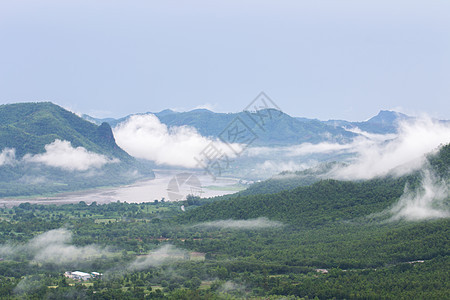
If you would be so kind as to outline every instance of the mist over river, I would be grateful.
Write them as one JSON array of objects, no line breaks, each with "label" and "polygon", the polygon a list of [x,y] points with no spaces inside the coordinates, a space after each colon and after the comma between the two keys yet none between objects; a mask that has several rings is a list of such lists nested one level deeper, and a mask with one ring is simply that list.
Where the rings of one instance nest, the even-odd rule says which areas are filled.
[{"label": "mist over river", "polygon": [[[234,185],[240,180],[233,178],[217,178],[215,181],[210,175],[205,175],[203,171],[168,170],[160,169],[154,171],[155,175],[155,179],[139,181],[129,185],[115,187],[92,189],[83,191],[62,193],[46,197],[47,196],[4,198],[0,198],[0,206],[5,206],[9,207],[18,205],[27,202],[34,204],[61,204],[76,203],[83,201],[89,204],[93,202],[100,204],[104,204],[117,201],[131,203],[152,202],[156,200],[160,201],[164,198],[165,201],[169,201],[184,200],[189,193],[204,198],[218,196],[233,193],[237,191]],[[185,183],[179,178],[188,180]]]}]

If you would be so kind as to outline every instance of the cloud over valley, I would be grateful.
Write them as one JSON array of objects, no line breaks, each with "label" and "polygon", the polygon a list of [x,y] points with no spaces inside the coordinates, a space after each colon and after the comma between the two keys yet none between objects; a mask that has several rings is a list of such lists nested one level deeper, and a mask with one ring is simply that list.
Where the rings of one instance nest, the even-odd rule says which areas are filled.
[{"label": "cloud over valley", "polygon": [[[199,157],[201,152],[207,148],[211,143],[224,154],[230,157],[234,156],[232,150],[225,144],[217,139],[208,138],[199,134],[195,128],[187,126],[178,126],[168,127],[164,124],[154,115],[150,114],[144,115],[136,115],[132,116],[127,120],[121,123],[114,128],[114,134],[118,145],[134,157],[151,160],[160,165],[179,166],[189,168],[194,168],[198,167],[198,162],[194,157]],[[239,147],[237,144],[233,146]]]}]

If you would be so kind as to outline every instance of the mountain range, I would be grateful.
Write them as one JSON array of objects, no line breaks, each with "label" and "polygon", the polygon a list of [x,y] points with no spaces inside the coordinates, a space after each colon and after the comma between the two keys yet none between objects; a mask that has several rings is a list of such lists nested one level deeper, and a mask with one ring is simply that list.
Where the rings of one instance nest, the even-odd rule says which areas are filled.
[{"label": "mountain range", "polygon": [[[68,295],[79,295],[83,298],[143,299],[147,296],[171,299],[217,299],[228,296],[225,288],[227,283],[245,284],[235,298],[257,298],[384,299],[449,299],[448,273],[449,259],[448,235],[450,210],[449,183],[450,148],[448,127],[438,125],[420,130],[415,127],[399,130],[397,138],[381,141],[392,149],[363,141],[371,152],[394,152],[396,158],[406,156],[428,141],[425,137],[437,133],[442,144],[425,152],[419,164],[407,158],[401,166],[404,173],[391,172],[366,179],[331,179],[320,175],[355,163],[337,160],[296,172],[284,172],[269,180],[256,183],[243,192],[205,199],[191,195],[181,202],[121,203],[97,204],[39,205],[26,203],[10,208],[0,208],[0,282],[0,298],[63,298]],[[130,156],[116,144],[113,130],[107,122],[95,124],[51,103],[26,103],[0,106],[0,196],[38,195],[131,182],[152,175],[149,165]],[[280,151],[299,147],[268,147],[271,143],[288,144],[300,140],[345,142],[349,139],[351,144],[325,143],[305,147],[346,147],[361,142],[358,129],[365,127],[371,133],[393,133],[397,131],[396,122],[412,118],[395,112],[384,111],[366,122],[326,121],[293,118],[277,111],[262,111],[277,117],[251,128],[260,134],[262,146],[246,152],[266,151],[265,158],[282,160]],[[195,125],[199,133],[209,137],[221,136],[219,129],[236,119],[251,124],[259,113],[219,114],[201,110],[187,113],[161,112],[158,117],[169,126]],[[93,267],[99,273],[106,273],[115,281],[93,279],[93,286],[73,285],[65,277],[50,275]],[[404,131],[419,131],[420,135],[407,138],[401,152],[393,151],[392,146],[405,139]],[[375,155],[375,164],[361,165],[365,175],[384,161],[383,157]],[[250,169],[251,154],[243,155],[235,166]],[[25,293],[16,294],[22,282],[42,287],[28,289]],[[392,171],[396,161],[389,159],[388,164]],[[158,130],[159,124],[144,129]],[[114,127],[119,120],[108,120]]]},{"label": "mountain range", "polygon": [[[149,112],[143,114],[154,114],[161,122],[169,127],[174,126],[190,126],[195,128],[201,135],[209,137],[218,137],[234,119],[238,118],[248,125],[258,137],[252,145],[257,146],[277,146],[292,145],[304,143],[311,143],[330,142],[345,143],[359,135],[352,130],[358,128],[369,133],[382,134],[396,133],[400,121],[414,120],[414,118],[398,112],[383,110],[369,120],[361,122],[353,122],[341,120],[333,120],[323,121],[300,117],[293,117],[283,112],[263,110],[258,113],[252,112],[226,113],[216,113],[206,109],[197,109],[186,112],[178,112],[167,109],[156,113]],[[105,122],[114,127],[123,122],[127,121],[132,115],[117,119],[109,118],[104,119],[96,118],[86,115],[81,115],[85,119],[98,125]],[[260,120],[260,114],[265,116],[263,125],[256,124],[254,120]]]},{"label": "mountain range", "polygon": [[[29,195],[82,189],[108,185],[128,183],[141,178],[153,178],[152,162],[136,159],[123,150],[116,142],[112,128],[129,120],[133,115],[117,119],[98,119],[85,115],[81,117],[61,107],[49,102],[0,105],[0,196]],[[237,120],[246,126],[256,137],[251,146],[271,147],[295,145],[304,143],[317,144],[323,142],[342,144],[350,143],[361,134],[356,128],[372,133],[382,134],[395,133],[399,122],[415,118],[397,112],[389,111],[380,111],[378,115],[364,122],[352,122],[340,120],[323,121],[290,116],[283,112],[272,109],[265,109],[255,112],[245,111],[237,113],[217,113],[204,109],[198,109],[186,112],[177,112],[168,109],[153,114],[167,127],[182,126],[192,126],[202,136],[210,138],[219,138]],[[268,154],[264,157],[241,156],[237,165],[225,175],[252,178],[247,171],[268,159],[281,160],[276,154]],[[329,159],[326,154],[309,157],[318,161],[340,160],[339,155],[347,156],[352,154],[337,154]],[[314,181],[314,175],[307,174],[305,182],[310,183]],[[272,173],[265,176],[253,175],[254,179],[267,178]]]}]

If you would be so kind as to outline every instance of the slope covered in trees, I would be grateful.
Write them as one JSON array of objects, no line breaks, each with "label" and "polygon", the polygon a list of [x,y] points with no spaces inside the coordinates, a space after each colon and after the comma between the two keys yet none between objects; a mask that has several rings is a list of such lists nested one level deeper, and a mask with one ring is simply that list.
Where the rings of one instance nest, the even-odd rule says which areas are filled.
[{"label": "slope covered in trees", "polygon": [[290,191],[285,191],[274,194],[239,196],[231,199],[213,202],[188,212],[185,218],[192,222],[197,222],[220,219],[249,219],[263,217],[305,226],[315,226],[338,220],[345,220],[363,216],[380,211],[392,204],[402,195],[406,179],[399,179],[389,178],[356,183],[331,180],[324,180],[307,187],[300,187]]},{"label": "slope covered in trees", "polygon": [[98,126],[79,117],[75,114],[49,102],[23,103],[0,105],[0,154],[2,158],[0,162],[0,197],[31,195],[69,191],[115,184],[128,183],[140,178],[153,177],[153,173],[148,164],[137,161],[116,144],[110,125],[105,122]]},{"label": "slope covered in trees", "polygon": [[57,139],[71,142],[73,147],[83,147],[87,150],[115,157],[125,162],[133,159],[116,144],[109,124],[105,123],[98,126],[79,117],[75,114],[49,102],[41,102],[39,103],[20,103],[4,105],[0,105],[0,149],[9,148],[15,148],[17,157],[23,157],[26,153],[34,154],[44,152],[44,146],[51,143]]},{"label": "slope covered in trees", "polygon": [[[419,188],[421,183],[421,172],[418,171],[410,175],[398,178],[393,176],[357,182],[351,181],[323,180],[308,186],[304,186],[272,194],[273,191],[262,183],[256,184],[259,190],[266,191],[266,194],[253,195],[250,188],[250,193],[240,192],[235,197],[227,196],[224,200],[208,203],[195,210],[190,211],[183,217],[190,221],[205,221],[219,219],[248,219],[262,217],[267,217],[286,222],[311,226],[339,220],[343,221],[381,212],[394,204],[404,192],[406,184],[412,188]],[[441,147],[437,153],[428,155],[427,162],[423,168],[434,172],[438,179],[448,182],[449,178],[450,154],[450,144]],[[271,180],[269,187],[276,191],[280,188],[275,180]]]}]

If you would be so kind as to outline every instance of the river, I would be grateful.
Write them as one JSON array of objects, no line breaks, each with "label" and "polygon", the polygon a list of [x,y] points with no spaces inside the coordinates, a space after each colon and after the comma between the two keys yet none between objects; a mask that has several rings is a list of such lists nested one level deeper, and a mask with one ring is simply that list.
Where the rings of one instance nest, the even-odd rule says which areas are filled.
[{"label": "river", "polygon": [[27,202],[34,204],[61,204],[76,203],[83,201],[89,204],[93,202],[100,204],[104,204],[117,201],[131,203],[153,202],[155,200],[162,200],[169,201],[184,200],[189,193],[203,198],[223,195],[236,192],[232,186],[239,182],[236,178],[219,178],[215,181],[211,176],[203,174],[204,172],[185,173],[187,171],[173,170],[154,170],[155,175],[155,179],[139,181],[132,184],[123,186],[106,188],[101,188],[83,191],[63,193],[47,197],[28,197],[4,198],[0,199],[0,206],[5,206],[9,207],[18,205]]}]

